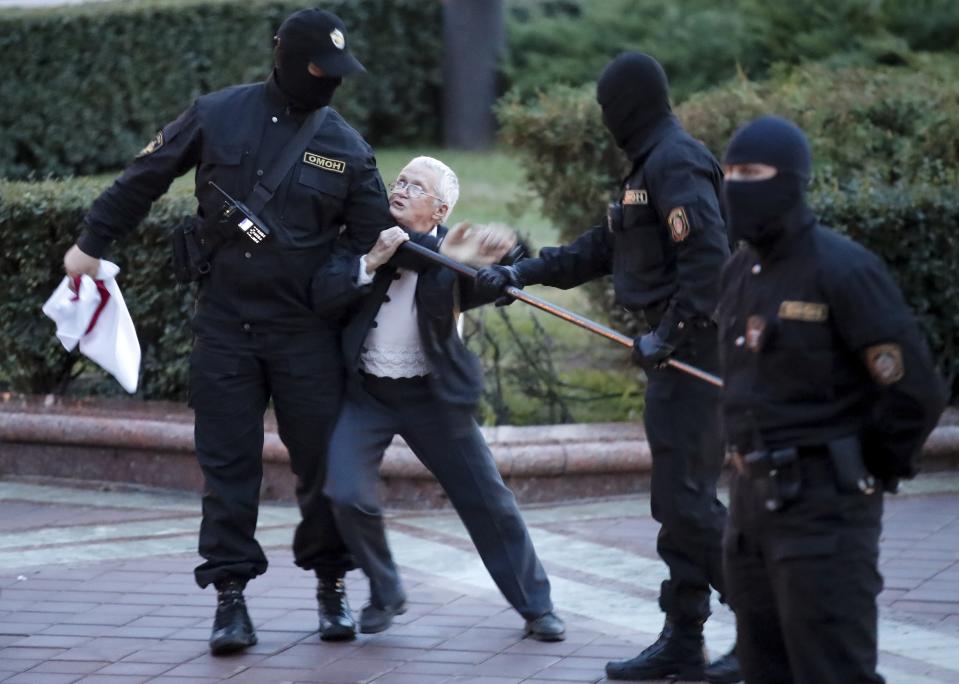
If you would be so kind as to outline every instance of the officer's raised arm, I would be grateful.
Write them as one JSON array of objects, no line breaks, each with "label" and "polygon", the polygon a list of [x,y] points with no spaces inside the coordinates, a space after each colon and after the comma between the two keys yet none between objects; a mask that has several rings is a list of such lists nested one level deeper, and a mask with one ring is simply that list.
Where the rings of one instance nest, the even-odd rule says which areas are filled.
[{"label": "officer's raised arm", "polygon": [[542,284],[563,289],[569,289],[612,272],[612,238],[607,223],[602,223],[592,227],[568,245],[542,248],[537,258],[522,259],[511,265],[492,265],[480,270],[478,280],[486,290],[501,290],[508,286],[521,288],[528,285]]},{"label": "officer's raised arm", "polygon": [[200,133],[195,103],[172,122],[161,129],[138,154],[117,180],[95,200],[80,226],[81,232],[76,244],[64,256],[64,268],[72,276],[83,273],[95,278],[99,265],[99,260],[113,241],[123,237],[134,229],[148,213],[154,201],[165,193],[174,179],[190,170],[198,163]]}]

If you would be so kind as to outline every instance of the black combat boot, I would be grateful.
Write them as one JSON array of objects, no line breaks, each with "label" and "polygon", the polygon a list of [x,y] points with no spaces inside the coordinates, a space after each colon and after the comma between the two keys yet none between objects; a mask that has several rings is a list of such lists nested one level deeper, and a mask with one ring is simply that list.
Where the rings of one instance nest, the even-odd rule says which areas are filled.
[{"label": "black combat boot", "polygon": [[211,653],[216,656],[242,650],[257,643],[257,638],[245,604],[243,593],[244,583],[238,580],[227,580],[216,584],[218,595],[218,602],[211,636],[209,642]]},{"label": "black combat boot", "polygon": [[350,640],[356,637],[356,626],[346,596],[345,582],[343,577],[319,577],[317,596],[319,611],[319,634],[321,640],[328,641]]},{"label": "black combat boot", "polygon": [[728,653],[708,665],[704,671],[704,679],[711,684],[734,684],[743,680],[737,655],[735,643]]},{"label": "black combat boot", "polygon": [[702,623],[696,623],[680,625],[673,623],[667,618],[659,638],[637,656],[629,660],[608,662],[606,666],[607,677],[612,680],[652,680],[669,678],[680,681],[701,681],[706,663],[702,627]]}]

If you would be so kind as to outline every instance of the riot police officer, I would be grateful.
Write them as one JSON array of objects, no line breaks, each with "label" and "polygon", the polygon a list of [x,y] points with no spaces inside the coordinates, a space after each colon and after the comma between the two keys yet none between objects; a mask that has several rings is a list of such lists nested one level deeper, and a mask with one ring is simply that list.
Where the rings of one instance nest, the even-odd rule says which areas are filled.
[{"label": "riot police officer", "polygon": [[898,478],[914,475],[917,452],[945,406],[944,390],[918,329],[900,293],[879,259],[861,246],[820,225],[803,199],[811,167],[811,152],[804,135],[792,122],[765,116],[743,127],[732,139],[725,155],[725,197],[732,237],[746,241],[724,270],[719,311],[726,429],[737,472],[732,485],[730,519],[724,543],[728,599],[737,617],[739,655],[746,681],[815,684],[884,681],[877,673],[877,596],[883,585],[877,566],[883,491],[894,487]]},{"label": "riot police officer", "polygon": [[[645,424],[652,455],[651,505],[653,517],[662,524],[656,548],[669,568],[669,579],[663,583],[659,602],[667,617],[659,639],[632,660],[609,662],[605,670],[611,679],[659,679],[672,676],[701,679],[705,672],[703,625],[709,614],[710,586],[722,594],[721,539],[727,511],[715,494],[723,459],[718,389],[662,366],[672,354],[712,372],[718,370],[716,327],[712,318],[717,301],[719,274],[730,250],[719,199],[722,174],[719,164],[706,148],[684,131],[670,109],[667,77],[657,60],[642,53],[624,53],[612,61],[598,78],[597,95],[605,125],[633,164],[616,201],[610,208],[608,225],[595,226],[567,246],[542,249],[538,258],[518,262],[514,267],[494,266],[481,271],[480,282],[489,288],[543,284],[568,288],[612,272],[616,302],[634,312],[642,312],[651,330],[635,340],[633,359],[646,370]],[[738,666],[732,651],[705,671],[711,681],[739,681]]]},{"label": "riot police officer", "polygon": [[[339,234],[357,250],[369,250],[383,228],[393,225],[384,188],[370,146],[328,105],[343,77],[365,69],[351,53],[344,23],[331,12],[314,9],[295,12],[282,23],[276,39],[274,72],[265,82],[232,87],[200,97],[177,119],[163,128],[109,189],[96,200],[84,220],[78,242],[64,257],[67,272],[96,274],[99,259],[112,241],[131,232],[175,178],[195,168],[198,208],[195,232],[204,260],[192,324],[196,339],[190,361],[190,405],[194,408],[196,452],[205,480],[198,551],[205,560],[194,572],[199,586],[216,585],[218,604],[210,645],[214,654],[238,650],[257,642],[242,594],[247,581],[265,572],[268,560],[254,537],[262,473],[263,417],[269,400],[273,400],[280,437],[289,452],[302,517],[292,545],[297,566],[317,573],[321,639],[352,639],[356,632],[341,578],[354,565],[322,493],[327,443],[339,408],[343,381],[335,323],[311,312],[310,281],[315,271],[327,259]],[[207,182],[213,181],[239,201],[261,192],[261,218],[270,234],[259,242],[250,239],[242,216],[221,211],[223,196]],[[263,185],[272,175],[278,186]],[[290,142],[304,139],[302,150]]]}]

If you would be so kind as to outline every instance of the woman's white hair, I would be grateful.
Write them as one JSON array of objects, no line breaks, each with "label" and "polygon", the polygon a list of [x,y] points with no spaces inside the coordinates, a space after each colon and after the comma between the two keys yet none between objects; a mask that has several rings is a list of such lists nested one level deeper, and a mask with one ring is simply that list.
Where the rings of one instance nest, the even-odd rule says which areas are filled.
[{"label": "woman's white hair", "polygon": [[441,198],[448,208],[445,218],[447,222],[459,197],[459,182],[456,175],[449,166],[437,159],[427,156],[418,156],[410,161],[407,166],[421,165],[434,171],[438,178],[435,193]]}]

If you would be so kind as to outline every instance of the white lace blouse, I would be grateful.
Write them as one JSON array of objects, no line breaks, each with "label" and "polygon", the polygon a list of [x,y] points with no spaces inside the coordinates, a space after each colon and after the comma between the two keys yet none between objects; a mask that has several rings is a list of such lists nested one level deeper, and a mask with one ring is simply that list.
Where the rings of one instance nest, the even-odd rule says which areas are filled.
[{"label": "white lace blouse", "polygon": [[[377,314],[375,321],[366,338],[360,358],[360,368],[371,375],[390,378],[405,378],[425,375],[430,372],[418,330],[415,294],[418,275],[414,270],[398,269],[399,278],[393,280],[388,290],[387,295]],[[358,279],[360,286],[369,283],[374,279],[366,270],[365,254],[360,260]],[[436,236],[438,230],[434,227],[430,234]]]},{"label": "white lace blouse", "polygon": [[[423,349],[417,324],[417,311],[414,297],[418,276],[416,272],[398,268],[399,278],[392,281],[387,293],[387,298],[380,307],[373,326],[368,333],[360,358],[360,367],[367,373],[381,377],[402,378],[429,374],[429,367]],[[361,264],[361,270],[365,271],[365,264]]]}]

